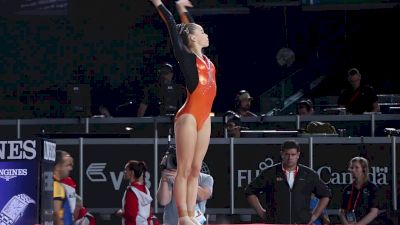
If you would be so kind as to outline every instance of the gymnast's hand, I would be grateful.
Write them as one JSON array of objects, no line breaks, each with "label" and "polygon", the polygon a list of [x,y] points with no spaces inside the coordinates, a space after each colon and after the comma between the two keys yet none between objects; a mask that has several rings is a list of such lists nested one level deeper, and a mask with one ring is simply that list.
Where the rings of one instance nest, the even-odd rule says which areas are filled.
[{"label": "gymnast's hand", "polygon": [[178,0],[177,2],[176,0],[176,5],[180,7],[186,8],[189,7],[193,7],[193,4],[188,0]]},{"label": "gymnast's hand", "polygon": [[154,6],[157,7],[162,4],[162,1],[160,0],[147,0],[150,1],[152,3],[153,3]]}]

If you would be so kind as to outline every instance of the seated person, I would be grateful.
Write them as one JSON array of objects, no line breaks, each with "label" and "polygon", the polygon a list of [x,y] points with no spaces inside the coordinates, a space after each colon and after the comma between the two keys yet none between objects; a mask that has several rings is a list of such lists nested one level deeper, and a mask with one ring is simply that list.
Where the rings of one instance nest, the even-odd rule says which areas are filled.
[{"label": "seated person", "polygon": [[304,99],[306,100],[301,100],[297,105],[297,111],[298,115],[303,116],[308,115],[312,115],[314,114],[314,110],[312,101],[308,99]]},{"label": "seated person", "polygon": [[345,107],[347,112],[353,114],[362,114],[365,112],[379,112],[380,110],[378,103],[378,99],[376,94],[374,90],[371,86],[361,83],[361,79],[362,77],[358,69],[353,68],[348,71],[348,76],[347,78],[349,82],[350,86],[343,90],[342,91],[339,97],[338,102],[339,107]]},{"label": "seated person", "polygon": [[93,116],[93,117],[98,118],[108,118],[112,117],[110,112],[108,108],[105,105],[101,104],[98,108],[98,114],[94,115]]},{"label": "seated person", "polygon": [[159,81],[156,83],[145,88],[143,92],[143,96],[140,103],[137,114],[138,117],[142,117],[146,115],[151,116],[168,115],[175,114],[181,106],[185,97],[185,91],[183,86],[178,84],[174,83],[173,78],[173,66],[165,62],[158,71],[158,75]]},{"label": "seated person", "polygon": [[250,111],[251,105],[251,103],[253,99],[253,97],[251,97],[249,92],[245,90],[240,90],[242,91],[239,91],[235,98],[235,111],[239,116],[244,117],[256,117],[258,116],[254,113]]},{"label": "seated person", "polygon": [[241,120],[239,115],[232,111],[228,111],[228,112],[224,114],[223,119],[225,124],[224,125],[225,130],[226,128],[226,133],[225,137],[230,137],[239,138],[240,136],[241,124]]},{"label": "seated person", "polygon": [[[309,122],[304,130],[306,133],[315,134],[335,134],[337,133],[335,127],[330,124],[331,123],[316,121],[312,121],[310,122]],[[303,116],[312,115],[314,114],[314,110],[312,101],[308,99],[304,100],[301,100],[297,105],[297,111],[299,115]]]}]

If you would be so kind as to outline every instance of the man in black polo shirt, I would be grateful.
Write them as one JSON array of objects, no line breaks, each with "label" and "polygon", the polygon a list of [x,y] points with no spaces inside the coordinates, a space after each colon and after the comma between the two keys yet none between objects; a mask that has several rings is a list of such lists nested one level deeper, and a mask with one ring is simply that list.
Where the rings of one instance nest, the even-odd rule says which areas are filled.
[{"label": "man in black polo shirt", "polygon": [[[330,190],[322,181],[314,170],[297,163],[300,155],[300,148],[297,142],[289,140],[283,143],[281,147],[281,152],[282,162],[266,169],[259,174],[247,187],[245,193],[249,203],[255,210],[260,217],[268,223],[299,224],[310,224],[316,220],[321,214],[328,204],[331,196]],[[310,213],[310,200],[313,192],[319,201],[314,211]],[[258,196],[262,191],[266,193],[267,208],[265,210],[261,205]]]},{"label": "man in black polo shirt", "polygon": [[158,71],[158,76],[159,80],[157,83],[150,85],[144,89],[142,98],[138,110],[137,115],[138,117],[149,116],[162,116],[171,115],[175,114],[182,105],[185,97],[185,90],[183,86],[175,83],[173,80],[174,72],[172,65],[166,63],[161,65]]},{"label": "man in black polo shirt", "polygon": [[350,86],[342,91],[339,97],[338,102],[339,107],[345,107],[347,112],[353,114],[361,114],[365,112],[376,112],[380,111],[378,103],[378,99],[376,94],[374,90],[371,86],[367,85],[361,83],[361,75],[358,69],[353,68],[348,71],[348,79]]}]

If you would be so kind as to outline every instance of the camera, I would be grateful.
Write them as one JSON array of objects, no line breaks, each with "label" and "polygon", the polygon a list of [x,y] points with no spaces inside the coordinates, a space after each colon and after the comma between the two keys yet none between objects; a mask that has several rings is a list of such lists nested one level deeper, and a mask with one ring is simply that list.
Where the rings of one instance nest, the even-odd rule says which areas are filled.
[{"label": "camera", "polygon": [[176,169],[177,167],[176,149],[175,145],[171,144],[171,138],[173,134],[174,120],[174,118],[173,120],[174,114],[169,114],[171,117],[171,128],[169,129],[168,140],[168,148],[164,156],[163,157],[159,166],[160,166],[160,170],[162,171],[166,169]]},{"label": "camera", "polygon": [[385,135],[392,136],[400,136],[400,129],[390,128],[385,128],[384,131]]},{"label": "camera", "polygon": [[174,145],[170,145],[168,148],[168,149],[162,159],[160,165],[160,169],[161,171],[165,169],[177,169],[176,149]]}]

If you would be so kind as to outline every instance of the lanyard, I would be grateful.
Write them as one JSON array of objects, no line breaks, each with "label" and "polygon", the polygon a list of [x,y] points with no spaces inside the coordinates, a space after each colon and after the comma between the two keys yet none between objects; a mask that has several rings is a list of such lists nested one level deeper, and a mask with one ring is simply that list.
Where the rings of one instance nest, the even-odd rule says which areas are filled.
[{"label": "lanyard", "polygon": [[354,93],[351,99],[347,102],[346,106],[350,106],[353,101],[357,99],[356,98],[360,95],[361,91],[361,87],[359,87],[356,93]]},{"label": "lanyard", "polygon": [[[354,189],[354,183],[352,186],[352,189],[350,197],[348,203],[347,210],[350,211],[351,207],[351,202],[353,197]],[[362,188],[361,188],[358,193],[355,201],[354,204],[352,211],[354,212],[356,208],[358,201],[360,197],[360,193],[362,192]]]}]

